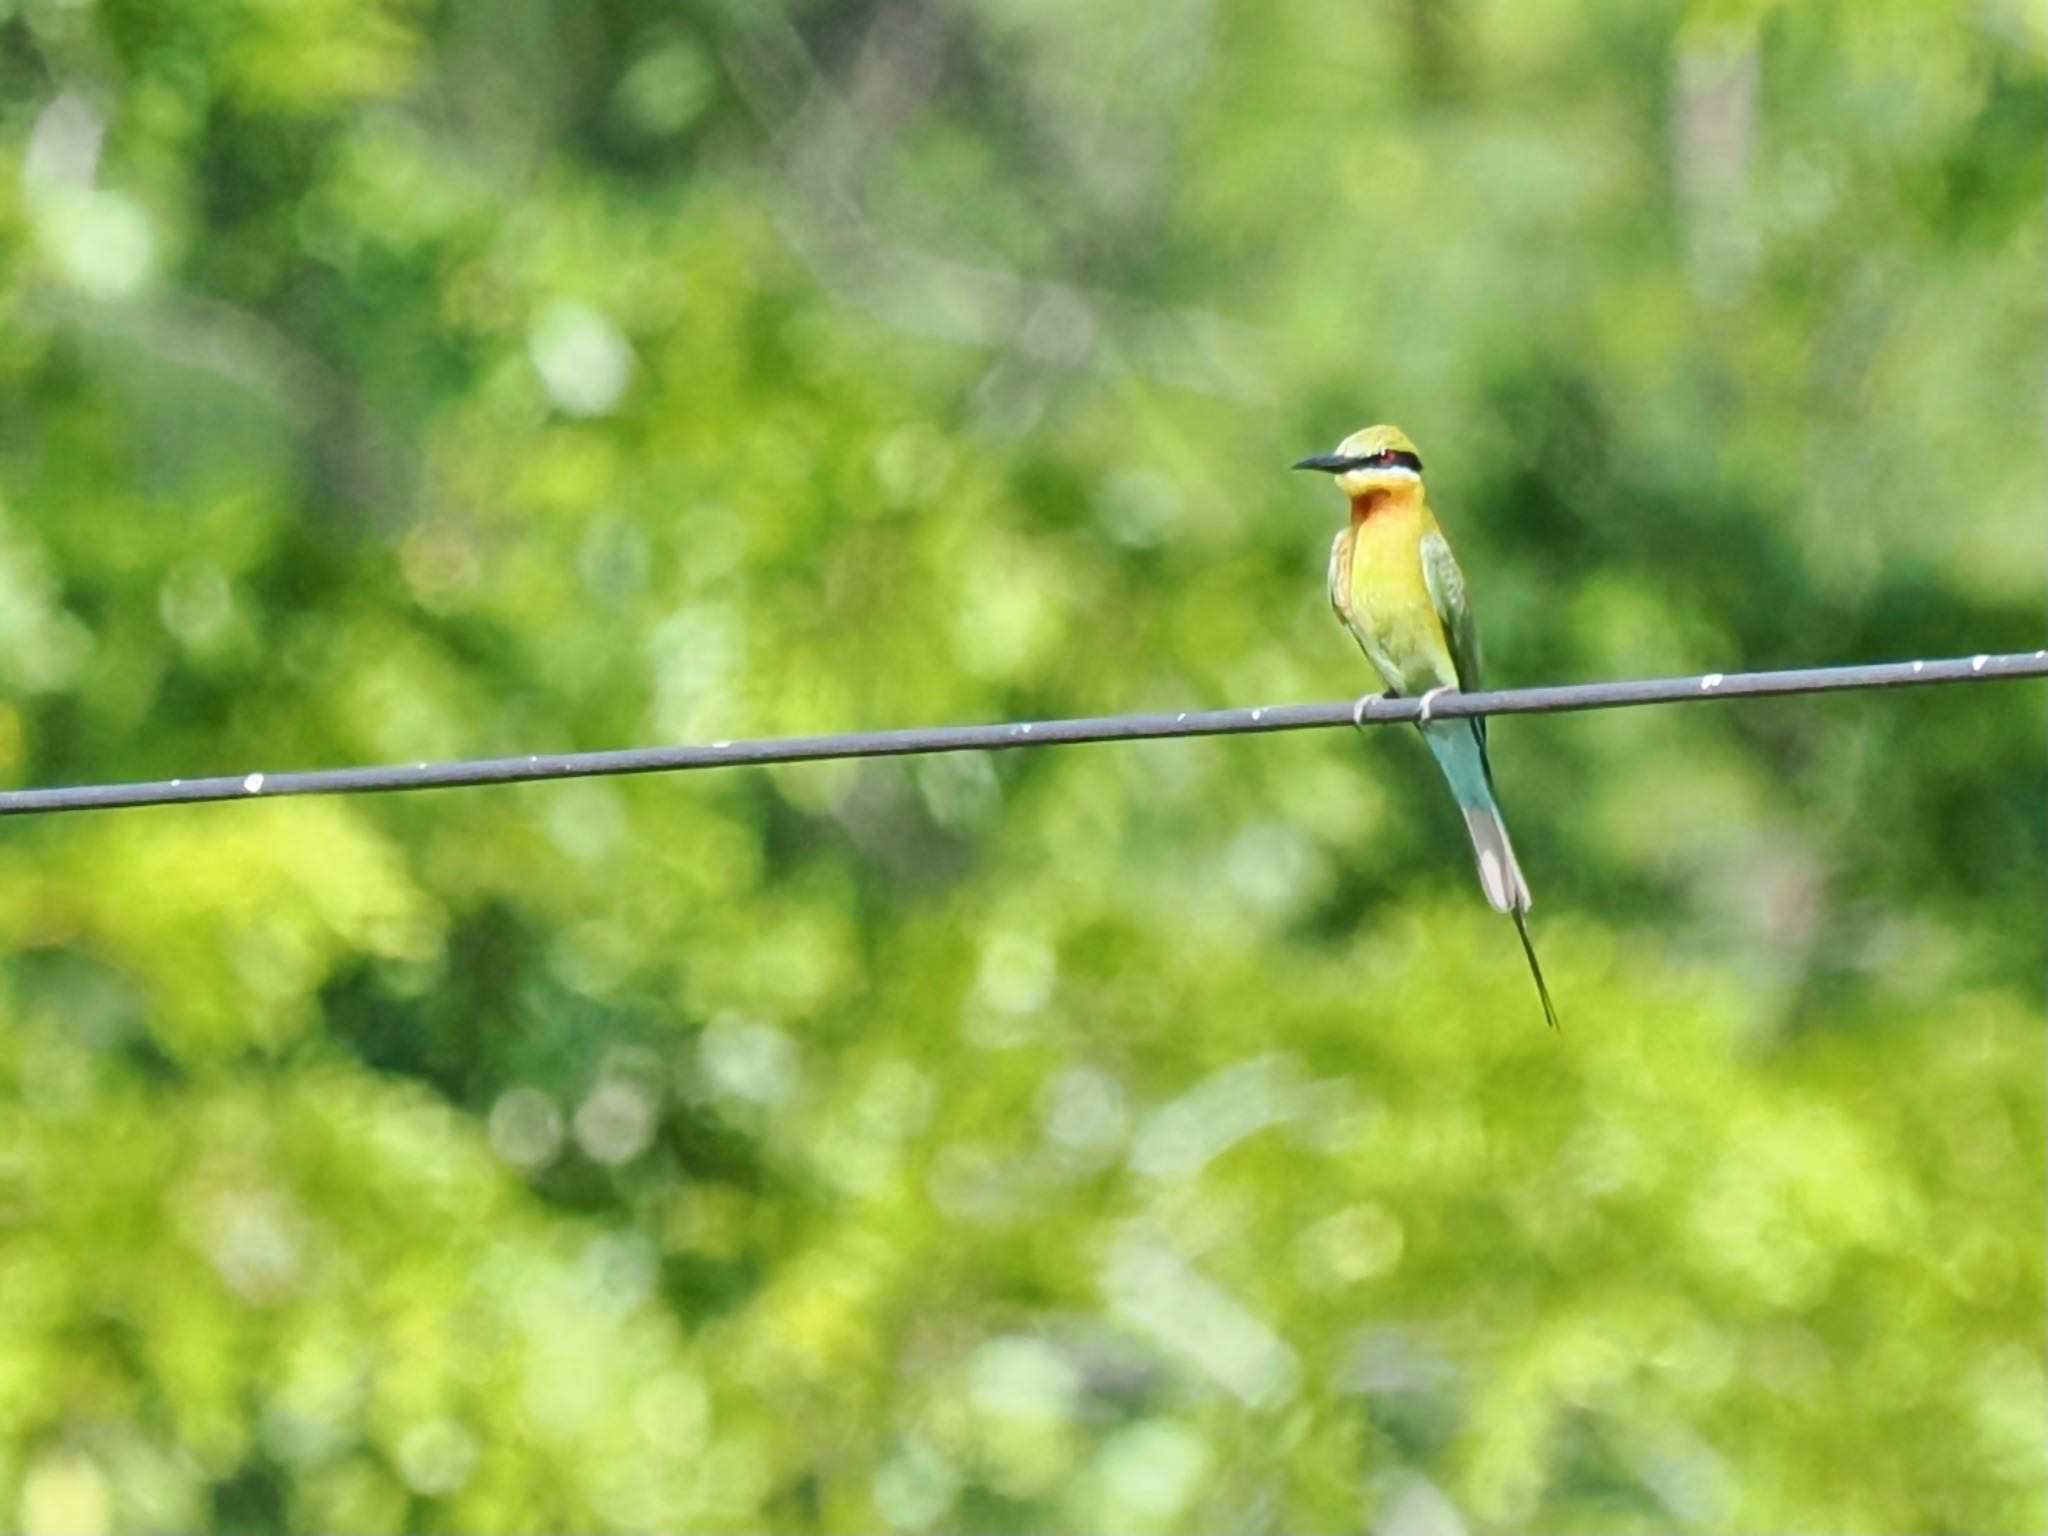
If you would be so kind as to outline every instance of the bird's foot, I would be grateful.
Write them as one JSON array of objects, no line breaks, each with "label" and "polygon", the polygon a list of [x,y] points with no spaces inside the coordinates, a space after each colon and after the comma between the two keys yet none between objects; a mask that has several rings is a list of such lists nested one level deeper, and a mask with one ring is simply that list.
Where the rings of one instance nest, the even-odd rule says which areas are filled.
[{"label": "bird's foot", "polygon": [[1352,718],[1354,725],[1361,730],[1365,729],[1366,722],[1365,715],[1369,707],[1375,703],[1383,700],[1387,696],[1382,692],[1372,692],[1361,696],[1354,704]]},{"label": "bird's foot", "polygon": [[1432,719],[1435,701],[1445,694],[1456,692],[1456,688],[1450,685],[1444,685],[1430,689],[1420,696],[1417,719],[1419,724],[1426,724]]}]

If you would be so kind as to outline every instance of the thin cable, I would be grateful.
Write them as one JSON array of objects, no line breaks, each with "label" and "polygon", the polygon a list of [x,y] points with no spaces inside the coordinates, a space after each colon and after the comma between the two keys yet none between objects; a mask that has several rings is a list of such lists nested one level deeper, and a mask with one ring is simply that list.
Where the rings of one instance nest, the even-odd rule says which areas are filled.
[{"label": "thin cable", "polygon": [[[481,760],[320,770],[0,792],[0,816],[310,795],[395,792],[739,766],[1152,739],[1278,732],[1352,725],[1355,705],[1330,703],[984,725],[953,726]],[[1732,699],[2048,677],[2048,650],[1947,660],[1610,682],[1439,696],[1430,713],[1435,718],[1566,712],[1696,700]],[[1361,724],[1379,725],[1415,722],[1421,710],[1418,698],[1376,700],[1363,709]]]}]

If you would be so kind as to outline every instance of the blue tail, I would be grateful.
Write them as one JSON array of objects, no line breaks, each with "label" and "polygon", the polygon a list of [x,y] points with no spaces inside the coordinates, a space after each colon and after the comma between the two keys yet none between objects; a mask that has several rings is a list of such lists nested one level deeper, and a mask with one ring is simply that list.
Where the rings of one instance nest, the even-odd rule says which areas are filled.
[{"label": "blue tail", "polygon": [[1491,905],[1499,912],[1527,912],[1531,896],[1514,854],[1494,791],[1484,744],[1474,720],[1459,719],[1423,724],[1421,732],[1446,777],[1465,819],[1471,836],[1482,886]]},{"label": "blue tail", "polygon": [[1548,1022],[1558,1028],[1558,1019],[1527,928],[1526,915],[1531,905],[1531,894],[1514,853],[1496,796],[1480,722],[1472,718],[1427,722],[1419,728],[1446,777],[1467,823],[1484,892],[1493,909],[1513,916]]}]

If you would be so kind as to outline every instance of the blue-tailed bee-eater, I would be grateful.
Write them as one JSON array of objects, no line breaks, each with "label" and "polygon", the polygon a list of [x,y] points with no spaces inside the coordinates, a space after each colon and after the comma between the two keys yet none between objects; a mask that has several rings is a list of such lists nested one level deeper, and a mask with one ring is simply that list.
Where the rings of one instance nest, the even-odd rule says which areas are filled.
[{"label": "blue-tailed bee-eater", "polygon": [[1421,459],[1412,441],[1396,427],[1380,424],[1350,435],[1331,453],[1304,458],[1292,467],[1331,473],[1351,503],[1348,525],[1336,536],[1329,565],[1329,596],[1334,609],[1382,678],[1388,695],[1420,697],[1420,731],[1451,786],[1471,837],[1483,891],[1494,909],[1512,916],[1548,1021],[1554,1029],[1559,1021],[1527,927],[1531,895],[1513,850],[1496,795],[1483,717],[1432,719],[1432,706],[1445,692],[1482,689],[1479,639],[1464,577],[1428,503]]}]

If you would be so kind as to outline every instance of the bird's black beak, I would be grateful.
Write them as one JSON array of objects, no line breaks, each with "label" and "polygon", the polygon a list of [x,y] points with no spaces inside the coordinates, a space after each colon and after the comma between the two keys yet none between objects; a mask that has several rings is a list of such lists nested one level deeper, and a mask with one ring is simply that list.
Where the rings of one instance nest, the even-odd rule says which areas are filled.
[{"label": "bird's black beak", "polygon": [[1307,457],[1290,466],[1297,470],[1314,470],[1335,474],[1356,467],[1359,461],[1353,458],[1338,454],[1324,454]]}]

